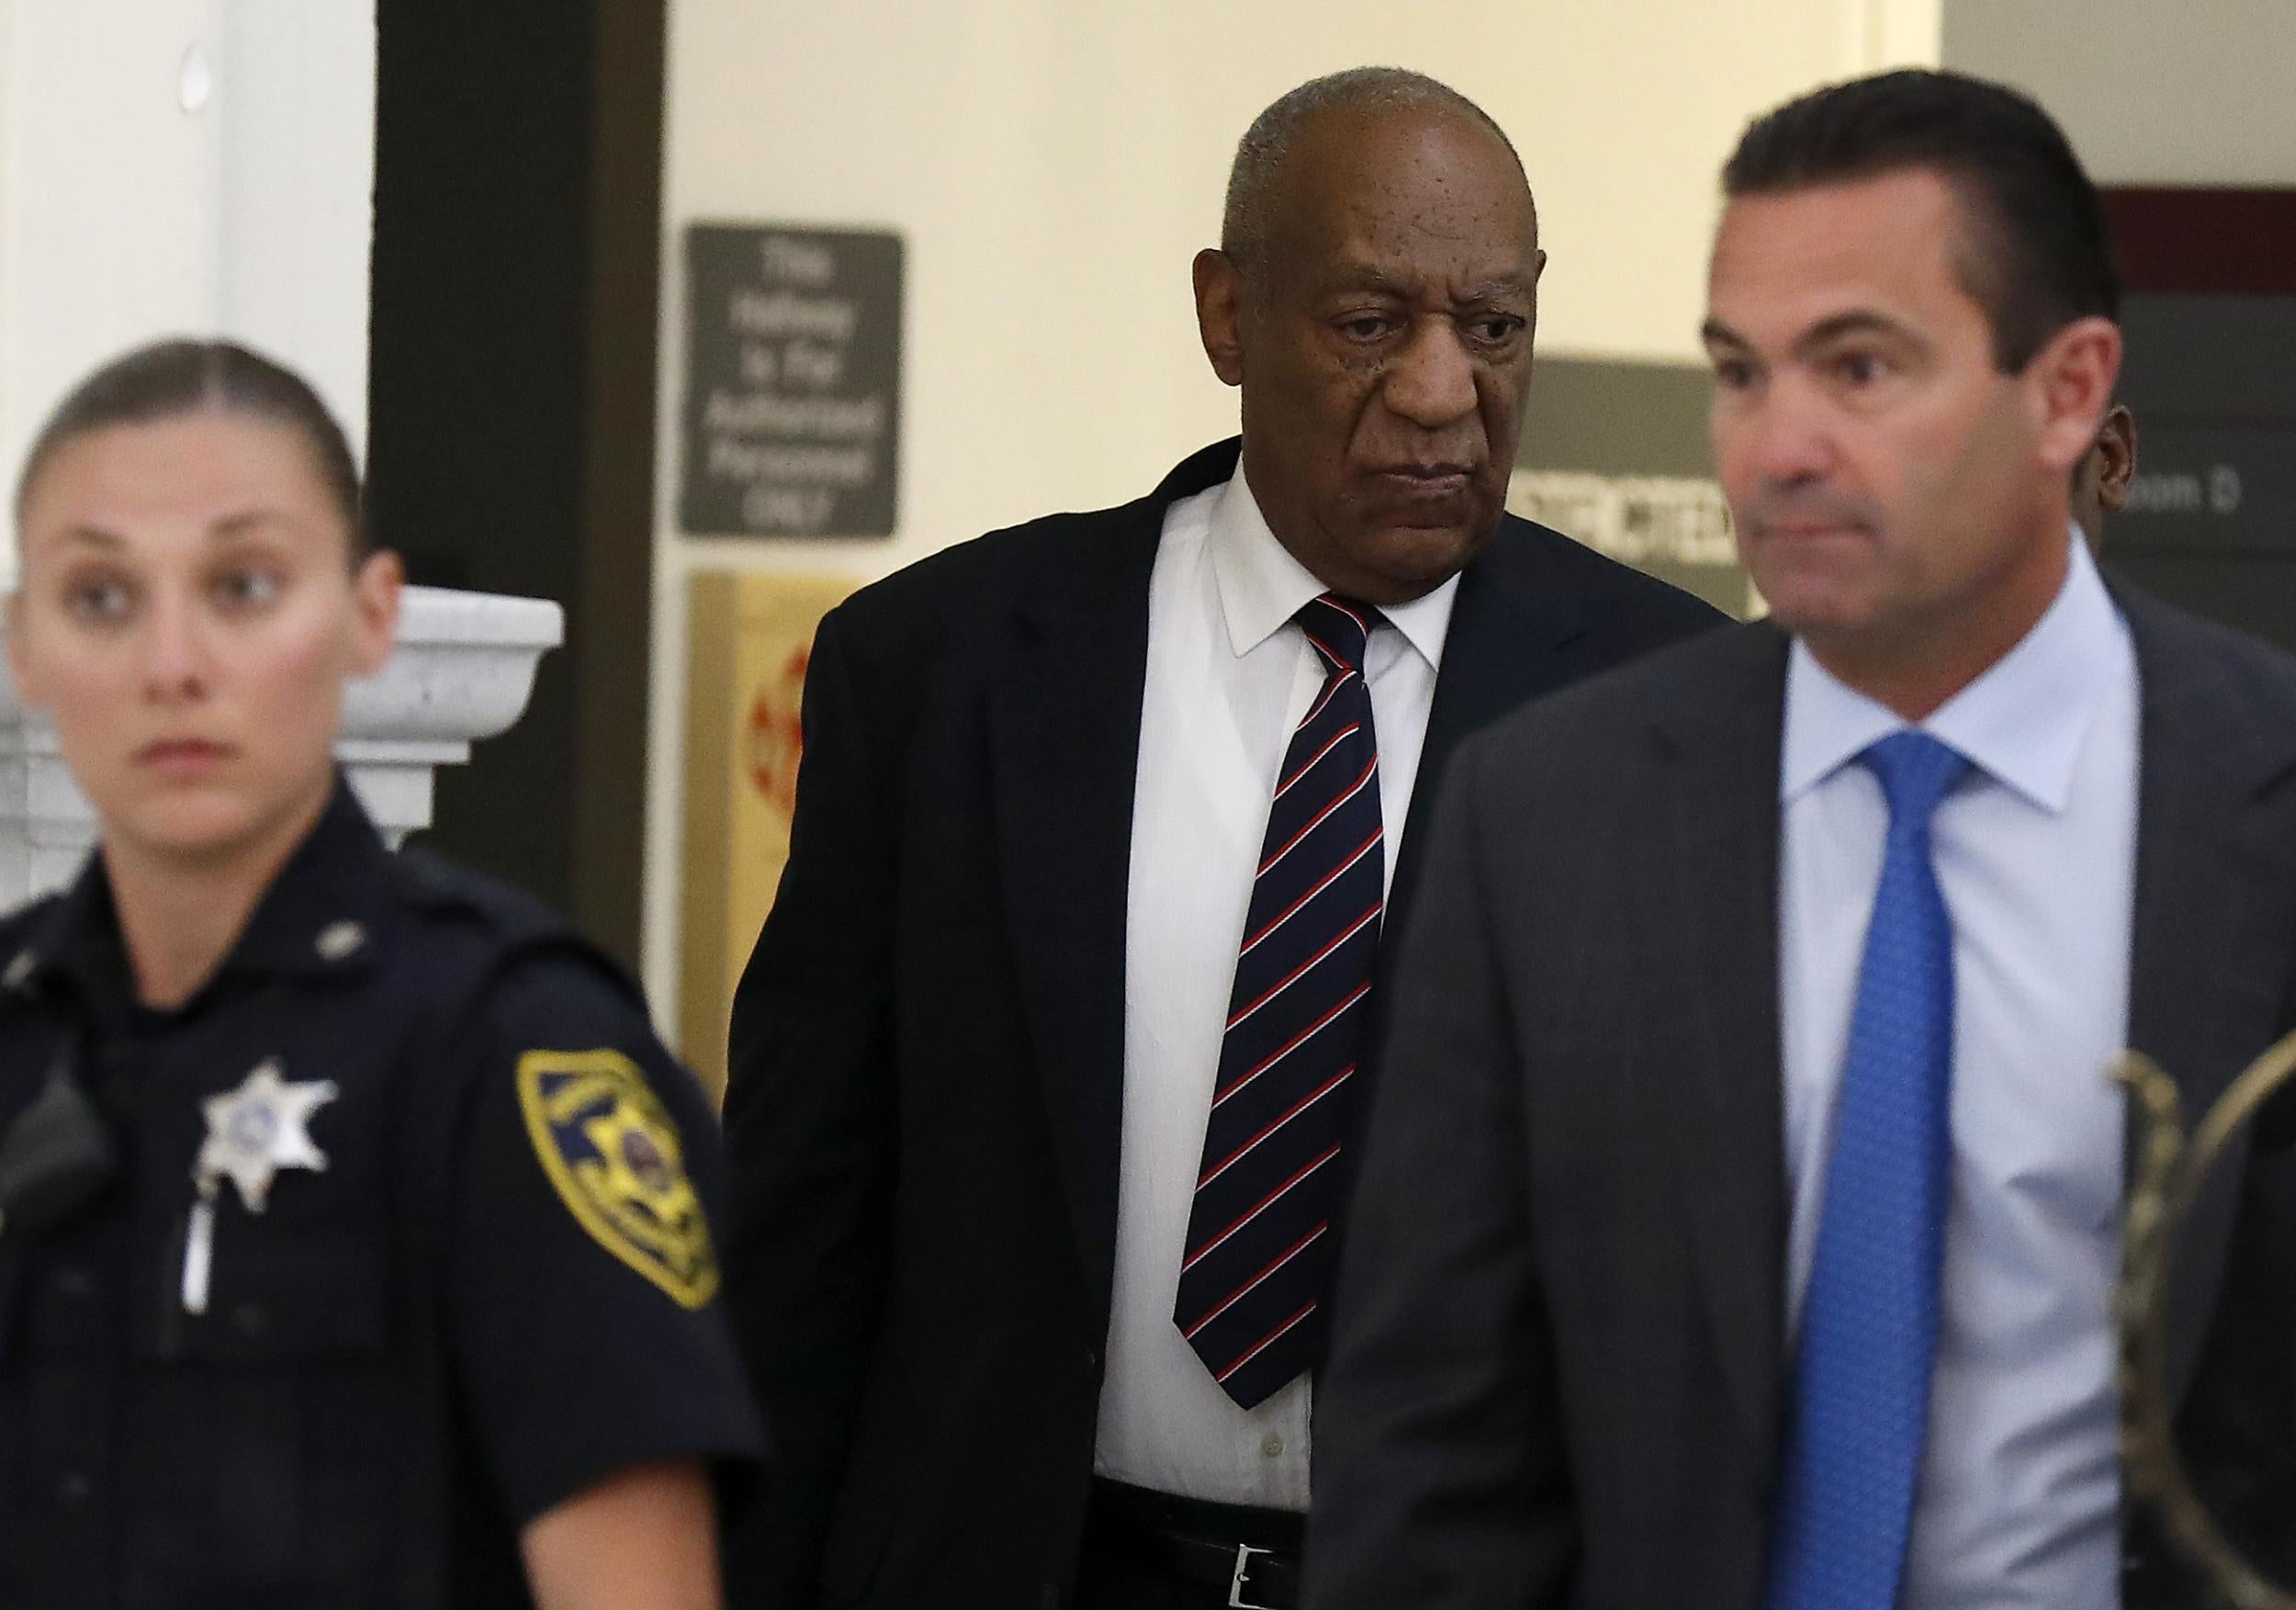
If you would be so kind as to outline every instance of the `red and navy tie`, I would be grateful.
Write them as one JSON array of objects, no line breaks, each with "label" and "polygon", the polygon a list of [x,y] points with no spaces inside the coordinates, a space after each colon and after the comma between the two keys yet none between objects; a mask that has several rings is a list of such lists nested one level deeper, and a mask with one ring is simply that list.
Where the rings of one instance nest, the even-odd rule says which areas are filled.
[{"label": "red and navy tie", "polygon": [[1242,943],[1176,1294],[1175,1323],[1229,1395],[1244,1408],[1256,1405],[1308,1367],[1321,1343],[1345,1101],[1360,1053],[1385,895],[1382,815],[1372,704],[1363,673],[1368,632],[1380,617],[1368,606],[1322,594],[1294,616],[1326,667],[1325,681],[1292,737],[1277,779]]}]

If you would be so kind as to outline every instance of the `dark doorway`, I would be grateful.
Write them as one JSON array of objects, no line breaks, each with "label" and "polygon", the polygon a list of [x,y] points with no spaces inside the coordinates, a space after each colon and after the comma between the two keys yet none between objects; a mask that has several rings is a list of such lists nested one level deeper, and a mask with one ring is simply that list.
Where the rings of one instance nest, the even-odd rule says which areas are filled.
[{"label": "dark doorway", "polygon": [[2137,471],[2126,512],[2108,519],[2100,548],[2110,567],[2170,601],[2296,649],[2296,190],[2120,189],[2106,193],[2127,294],[2122,317],[2128,345],[2121,388],[2138,423]]},{"label": "dark doorway", "polygon": [[377,163],[370,370],[370,512],[378,540],[402,552],[415,581],[553,598],[567,611],[567,644],[544,659],[530,711],[510,733],[478,745],[472,764],[439,773],[435,825],[425,843],[533,890],[634,967],[638,954],[653,507],[654,407],[666,0],[377,0]]}]

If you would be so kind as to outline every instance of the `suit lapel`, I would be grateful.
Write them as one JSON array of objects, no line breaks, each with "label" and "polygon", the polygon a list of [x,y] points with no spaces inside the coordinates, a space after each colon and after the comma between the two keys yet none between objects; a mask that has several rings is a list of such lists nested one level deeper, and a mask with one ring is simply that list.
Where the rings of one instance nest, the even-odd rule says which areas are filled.
[{"label": "suit lapel", "polygon": [[1134,790],[1147,651],[1149,581],[1166,510],[1173,501],[1226,479],[1234,470],[1236,445],[1228,442],[1187,459],[1148,498],[1102,515],[1078,518],[1017,606],[988,677],[986,712],[992,799],[1006,915],[1056,1158],[1086,1276],[1102,1305],[1111,1279],[1120,1144],[1128,885]]},{"label": "suit lapel", "polygon": [[[1462,572],[1433,693],[1425,734],[1382,925],[1383,940],[1375,966],[1368,1043],[1383,1042],[1390,980],[1416,891],[1443,775],[1454,752],[1468,737],[1543,693],[1559,690],[1589,671],[1573,647],[1586,631],[1584,605],[1569,591],[1539,587],[1535,536],[1525,523],[1509,516],[1491,548]],[[1349,1108],[1345,1168],[1360,1156],[1362,1130],[1372,1110],[1379,1069],[1375,1056]]]},{"label": "suit lapel", "polygon": [[[1570,647],[1585,631],[1584,609],[1573,595],[1537,587],[1534,550],[1523,523],[1509,517],[1492,546],[1461,574],[1429,712],[1426,732],[1390,894],[1389,928],[1409,914],[1443,771],[1463,738],[1540,694],[1561,688],[1585,672]],[[1390,945],[1382,951],[1382,973],[1397,948]]]},{"label": "suit lapel", "polygon": [[[2281,1032],[2292,957],[2289,889],[2296,875],[2288,849],[2268,838],[2257,794],[2296,763],[2296,737],[2248,704],[2222,648],[2176,614],[2124,591],[2120,597],[2138,650],[2142,692],[2139,827],[2130,989],[2130,1041],[2176,1079],[2189,1128],[2195,1125],[2242,1069]],[[2174,1266],[2167,1369],[2173,1402],[2189,1387],[2223,1273],[2245,1163],[2245,1133],[2231,1147],[2193,1204]]]},{"label": "suit lapel", "polygon": [[[1679,951],[1650,975],[1685,980],[1681,1008],[1693,1034],[1671,1138],[1681,1178],[1698,1193],[1685,1204],[1695,1264],[1731,1394],[1763,1469],[1775,1458],[1784,1361],[1785,1204],[1778,992],[1779,769],[1786,639],[1766,625],[1739,628],[1701,686],[1684,681],[1679,700],[1655,720],[1653,737],[1670,760],[1652,820],[1661,838],[1633,875],[1637,901]],[[2139,843],[2131,980],[2130,1039],[2177,1079],[2189,1122],[2195,1122],[2243,1067],[2283,1030],[2296,943],[2288,895],[2296,868],[2258,806],[2258,794],[2296,769],[2296,734],[2246,698],[2222,647],[2180,615],[2122,591],[2144,676]],[[2245,1160],[2235,1150],[2213,1174],[2190,1214],[2171,1298],[2170,1387],[2178,1399],[2189,1384],[2217,1296]]]},{"label": "suit lapel", "polygon": [[1655,934],[1673,949],[1649,976],[1683,979],[1684,1065],[1671,1139],[1690,1199],[1683,1203],[1700,1283],[1729,1388],[1761,1469],[1774,1456],[1784,1360],[1785,1208],[1778,975],[1779,774],[1785,638],[1759,624],[1730,634],[1700,686],[1683,681],[1680,701],[1663,715],[1653,736],[1668,757],[1654,823],[1660,836],[1636,875],[1641,909],[1653,914]]},{"label": "suit lapel", "polygon": [[1017,622],[1016,643],[990,690],[989,723],[996,820],[1007,912],[1054,1145],[1087,1270],[1104,1285],[1113,1244],[1123,1041],[1124,946],[1132,799],[1146,650],[1148,574],[1157,526],[1152,519],[1145,533],[1129,526],[1118,534],[1089,593]]},{"label": "suit lapel", "polygon": [[[1668,913],[1684,947],[1685,1009],[1697,1035],[1672,1135],[1683,1179],[1698,1183],[1688,1210],[1700,1278],[1734,1398],[1766,1467],[1775,1449],[1784,1359],[1784,1200],[1777,973],[1779,816],[1777,793],[1785,639],[1760,626],[1741,630],[1733,659],[1659,720],[1657,737],[1676,761],[1665,801],[1669,839],[1644,875],[1649,908]],[[2131,970],[2130,1041],[2171,1073],[2193,1124],[2248,1063],[2283,1030],[2296,943],[2290,897],[2296,862],[2272,834],[2258,795],[2296,768],[2296,733],[2246,696],[2232,659],[2204,628],[2142,597],[2115,590],[2134,633],[2143,680],[2138,855]],[[2193,1203],[2170,1296],[2169,1385],[2177,1400],[2189,1384],[2223,1271],[2245,1155],[2235,1146]]]}]

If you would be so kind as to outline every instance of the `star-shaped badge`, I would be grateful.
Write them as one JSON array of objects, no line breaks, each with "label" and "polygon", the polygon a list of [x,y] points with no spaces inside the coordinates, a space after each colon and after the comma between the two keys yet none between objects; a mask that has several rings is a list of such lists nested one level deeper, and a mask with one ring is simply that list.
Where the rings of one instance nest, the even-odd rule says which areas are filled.
[{"label": "star-shaped badge", "polygon": [[308,1127],[316,1109],[337,1097],[337,1086],[331,1081],[286,1082],[276,1058],[264,1060],[234,1090],[202,1102],[208,1131],[195,1165],[194,1177],[203,1196],[212,1196],[221,1179],[230,1178],[249,1213],[262,1213],[276,1170],[287,1168],[324,1171],[329,1159],[311,1141]]}]

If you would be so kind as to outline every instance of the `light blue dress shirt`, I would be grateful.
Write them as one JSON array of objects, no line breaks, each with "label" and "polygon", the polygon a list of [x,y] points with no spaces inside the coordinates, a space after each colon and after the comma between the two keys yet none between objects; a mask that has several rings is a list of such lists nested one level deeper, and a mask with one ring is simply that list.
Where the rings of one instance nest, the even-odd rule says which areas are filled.
[{"label": "light blue dress shirt", "polygon": [[[1954,929],[1953,1165],[1930,1430],[1909,1546],[1904,1610],[2087,1610],[2118,1604],[2119,1485],[2110,1300],[2119,1261],[2124,1105],[2106,1069],[2125,1041],[2137,816],[2139,674],[2131,636],[2076,530],[2065,584],[2041,622],[2008,654],[1919,726],[1974,761],[1972,778],[1939,806],[1932,828],[1936,870]],[[1788,1326],[1793,1334],[1809,1275],[1860,957],[1883,856],[1888,813],[1876,779],[1852,758],[1906,722],[1829,675],[1797,641],[1787,670],[1781,776],[1781,994],[1786,1158],[1792,1205]]]}]

